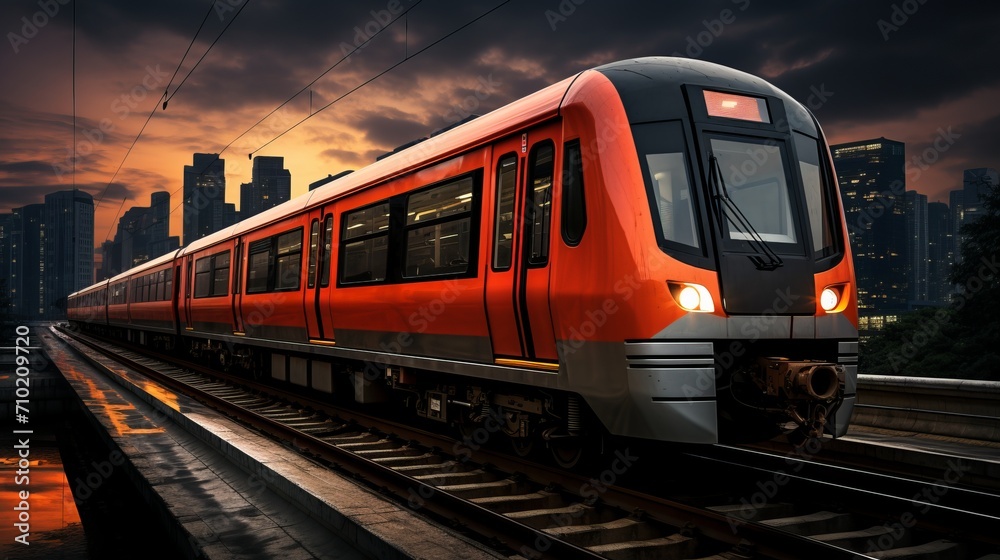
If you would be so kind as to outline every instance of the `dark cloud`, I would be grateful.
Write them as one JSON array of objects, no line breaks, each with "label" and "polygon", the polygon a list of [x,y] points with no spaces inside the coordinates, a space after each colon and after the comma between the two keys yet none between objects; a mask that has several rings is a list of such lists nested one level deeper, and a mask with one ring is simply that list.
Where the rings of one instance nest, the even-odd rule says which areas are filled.
[{"label": "dark cloud", "polygon": [[0,163],[0,173],[9,173],[13,174],[30,173],[46,173],[52,171],[52,164],[48,162],[33,160],[27,161]]},{"label": "dark cloud", "polygon": [[404,142],[428,136],[432,131],[428,124],[415,120],[413,116],[392,108],[383,108],[381,112],[363,112],[358,119],[351,122],[353,126],[364,132],[367,139],[372,142],[390,149]]},{"label": "dark cloud", "polygon": [[[420,53],[299,128],[318,137],[315,156],[361,167],[372,160],[378,148],[390,149],[472,113],[482,114],[587,68],[622,58],[676,54],[701,58],[762,76],[801,101],[824,99],[812,108],[829,135],[854,129],[877,130],[878,123],[905,122],[982,89],[1000,90],[1000,74],[989,68],[1000,52],[1000,4],[845,0],[770,4],[755,0],[723,0],[658,3],[545,0],[541,2],[513,1],[426,51],[420,51],[496,4],[445,1],[416,4],[403,22],[396,23],[312,86],[314,111],[415,52]],[[235,138],[399,14],[390,0],[355,2],[252,1],[163,111],[158,111],[139,144],[170,142],[188,152],[215,152],[234,142],[226,156],[241,159],[310,113],[307,92],[242,138]],[[157,3],[110,0],[76,7],[81,58],[104,56],[133,73],[117,72],[107,77],[125,94],[141,83],[147,65],[172,73],[210,5],[202,0]],[[72,120],[64,111],[24,111],[0,100],[0,146],[6,158],[0,169],[0,186],[55,182],[50,165],[65,162]],[[1000,139],[995,133],[1000,108],[970,106],[947,117],[954,122],[927,122],[907,133],[908,154],[926,146],[938,126],[961,125],[964,136],[936,166],[953,177],[961,166],[997,165]],[[172,89],[234,16],[241,2],[216,1]],[[115,131],[101,141],[100,148],[78,162],[82,170],[95,172],[116,167],[131,138]],[[0,7],[3,29],[18,29],[20,18],[38,11],[37,0],[15,0]],[[176,189],[180,174],[174,177],[126,175],[117,179]],[[67,31],[72,19],[65,8],[48,25]],[[13,76],[4,87],[30,89],[32,76]],[[80,123],[92,131],[103,116],[115,118],[104,103],[104,114]],[[137,108],[129,115],[129,125],[150,110]],[[344,128],[346,124],[354,138],[340,138]],[[184,130],[170,138],[160,130]],[[413,0],[399,0],[402,8],[414,6]],[[361,155],[343,147],[357,145]],[[395,104],[383,107],[388,96]]]}]

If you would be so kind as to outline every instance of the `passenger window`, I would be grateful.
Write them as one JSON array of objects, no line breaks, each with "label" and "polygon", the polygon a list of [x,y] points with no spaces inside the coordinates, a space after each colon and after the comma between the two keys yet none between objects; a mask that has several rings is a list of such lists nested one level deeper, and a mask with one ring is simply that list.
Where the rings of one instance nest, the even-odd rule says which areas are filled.
[{"label": "passenger window", "polygon": [[257,293],[287,290],[296,290],[300,287],[303,227],[294,230],[250,243],[248,250],[247,281],[246,293]]},{"label": "passenger window", "polygon": [[551,210],[554,147],[552,141],[545,141],[532,148],[529,164],[530,173],[528,189],[528,222],[530,226],[530,240],[529,263],[535,265],[547,264],[549,249]]},{"label": "passenger window", "polygon": [[510,268],[512,260],[514,225],[513,217],[517,177],[517,156],[513,154],[503,157],[499,160],[497,169],[494,234],[493,270],[505,270]]},{"label": "passenger window", "polygon": [[406,246],[404,278],[413,278],[466,273],[469,269],[474,182],[472,177],[465,178],[409,195],[406,207]]},{"label": "passenger window", "polygon": [[329,285],[331,261],[332,257],[332,245],[333,215],[327,215],[324,223],[322,242],[323,248],[320,275],[320,284],[323,288]]},{"label": "passenger window", "polygon": [[259,293],[267,291],[268,276],[269,248],[269,244],[256,252],[254,252],[254,246],[251,246],[249,257],[246,290],[247,293]]},{"label": "passenger window", "polygon": [[388,236],[390,205],[386,202],[367,208],[345,214],[342,221],[344,229],[342,246],[343,264],[341,275],[341,282],[346,284],[351,283],[385,281],[388,258]]},{"label": "passenger window", "polygon": [[302,229],[277,236],[277,257],[276,261],[277,271],[277,276],[274,283],[274,290],[297,290],[300,284],[302,237]]},{"label": "passenger window", "polygon": [[194,297],[198,298],[228,295],[227,288],[229,275],[230,257],[229,250],[215,255],[198,259],[195,263],[195,288]]},{"label": "passenger window", "polygon": [[319,220],[315,218],[312,222],[310,233],[309,261],[308,266],[308,288],[315,288],[317,266],[317,261],[319,254],[319,239],[320,227]]}]

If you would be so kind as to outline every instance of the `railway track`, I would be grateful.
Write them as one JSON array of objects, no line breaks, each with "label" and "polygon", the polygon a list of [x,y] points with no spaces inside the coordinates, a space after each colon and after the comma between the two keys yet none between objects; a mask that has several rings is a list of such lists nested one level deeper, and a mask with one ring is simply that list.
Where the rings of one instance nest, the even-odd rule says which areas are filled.
[{"label": "railway track", "polygon": [[[985,524],[982,514],[938,506],[934,515],[899,530],[879,516],[860,508],[842,512],[840,502],[818,499],[787,502],[769,498],[748,508],[738,497],[738,484],[725,496],[715,487],[700,493],[686,489],[684,501],[663,499],[644,482],[628,487],[616,482],[641,480],[634,473],[652,468],[659,459],[656,450],[633,455],[627,443],[605,455],[603,469],[593,476],[562,471],[477,445],[490,439],[490,433],[473,434],[464,442],[399,422],[391,422],[278,387],[225,374],[166,356],[151,357],[73,333],[77,341],[177,391],[182,392],[296,447],[304,454],[351,475],[390,496],[505,551],[512,556],[528,558],[703,558],[736,560],[746,558],[864,558],[870,550],[875,558],[981,558],[989,547],[972,540],[947,540],[949,515],[962,513]],[[739,452],[718,446],[707,455],[690,452],[685,460],[739,472],[746,488],[755,488],[751,479],[765,480],[790,468],[776,468],[773,458],[756,457],[747,469],[748,455],[722,455]],[[803,473],[788,488],[813,488]],[[899,499],[876,501],[878,506],[889,504],[900,510]],[[809,489],[809,495],[816,499],[821,493]]]}]

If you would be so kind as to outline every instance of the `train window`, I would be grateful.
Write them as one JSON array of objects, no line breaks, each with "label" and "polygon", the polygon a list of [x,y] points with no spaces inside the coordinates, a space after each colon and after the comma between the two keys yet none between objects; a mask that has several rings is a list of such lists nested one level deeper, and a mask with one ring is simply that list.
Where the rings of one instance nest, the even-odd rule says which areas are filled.
[{"label": "train window", "polygon": [[226,251],[217,255],[216,254],[213,265],[212,296],[222,296],[227,295],[227,288],[229,276],[230,262],[230,252]]},{"label": "train window", "polygon": [[390,204],[386,202],[371,207],[344,214],[342,221],[344,230],[342,243],[343,265],[341,272],[341,282],[346,284],[381,281],[385,280],[388,260],[388,245]]},{"label": "train window", "polygon": [[389,226],[389,204],[387,202],[374,206],[347,214],[344,219],[345,225],[344,238],[348,240],[371,235],[376,235],[387,231]]},{"label": "train window", "polygon": [[323,288],[329,285],[332,254],[332,242],[333,220],[333,215],[326,215],[321,242],[323,247],[320,269],[320,284]]},{"label": "train window", "polygon": [[579,245],[586,226],[586,212],[584,194],[582,153],[579,139],[565,143],[563,162],[562,181],[562,233],[564,241],[571,246]]},{"label": "train window", "polygon": [[299,290],[301,271],[302,228],[277,236],[276,277],[274,283],[274,290]]},{"label": "train window", "polygon": [[173,296],[173,292],[172,288],[173,282],[173,277],[174,273],[172,269],[171,271],[166,271],[166,276],[164,292],[164,300],[172,300]]},{"label": "train window", "polygon": [[529,164],[530,172],[528,194],[528,222],[530,226],[529,247],[529,264],[536,265],[542,265],[547,262],[549,249],[554,149],[553,143],[548,140],[535,145],[532,149]]},{"label": "train window", "polygon": [[465,177],[456,181],[414,193],[407,197],[406,212],[406,250],[403,277],[412,278],[466,273],[469,268],[469,253],[472,235],[471,227],[474,192],[474,182],[472,177]]},{"label": "train window", "polygon": [[832,204],[829,198],[829,189],[825,188],[818,141],[797,132],[793,135],[801,173],[813,244],[813,250],[817,257],[829,256],[835,251],[834,244],[833,223],[831,209]]},{"label": "train window", "polygon": [[314,288],[316,283],[317,263],[319,255],[319,244],[320,224],[318,219],[314,219],[311,224],[308,269],[307,278],[308,288]]},{"label": "train window", "polygon": [[229,278],[230,260],[230,253],[228,250],[217,254],[199,259],[195,263],[195,298],[222,296],[227,295],[227,287]]},{"label": "train window", "polygon": [[265,292],[269,289],[267,285],[268,281],[269,245],[267,250],[255,253],[252,248],[249,257],[247,278],[246,293],[256,293]]},{"label": "train window", "polygon": [[510,268],[512,260],[514,225],[513,215],[514,211],[517,177],[517,155],[511,154],[500,158],[497,168],[496,193],[496,208],[494,230],[494,241],[493,270],[506,270]]},{"label": "train window", "polygon": [[472,206],[472,178],[468,177],[457,181],[411,194],[407,201],[407,218],[406,222],[408,226],[420,223],[425,223],[438,219],[471,212]]},{"label": "train window", "polygon": [[700,244],[696,228],[694,204],[683,153],[658,153],[645,155],[650,177],[654,186],[654,197],[659,216],[661,231],[666,240],[697,248]]},{"label": "train window", "polygon": [[249,246],[249,253],[246,293],[258,293],[274,291],[296,290],[300,287],[303,227],[285,233],[252,242]]},{"label": "train window", "polygon": [[689,255],[696,257],[704,256],[702,233],[700,222],[699,193],[691,179],[683,127],[680,121],[668,121],[633,125],[632,130],[638,152],[640,167],[644,177],[653,223],[659,246],[673,256],[684,259]]},{"label": "train window", "polygon": [[[739,209],[763,240],[772,243],[797,243],[794,207],[786,176],[781,146],[771,140],[755,139],[725,139],[716,137],[711,139],[712,154],[717,158],[728,196]],[[728,237],[733,240],[750,241],[753,234],[729,219],[728,224]]]}]

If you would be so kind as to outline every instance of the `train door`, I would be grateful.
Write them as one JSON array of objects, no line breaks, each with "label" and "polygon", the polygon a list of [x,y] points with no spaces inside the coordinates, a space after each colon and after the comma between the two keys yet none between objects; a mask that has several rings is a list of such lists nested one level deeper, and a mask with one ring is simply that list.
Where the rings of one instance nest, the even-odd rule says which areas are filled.
[{"label": "train door", "polygon": [[238,237],[235,241],[232,262],[231,302],[233,321],[234,333],[245,333],[242,315],[242,272],[244,269],[243,259],[244,247],[243,239]]},{"label": "train door", "polygon": [[518,365],[550,370],[559,369],[549,302],[549,255],[555,155],[555,144],[551,134],[532,132],[500,142],[494,146],[495,164],[493,182],[494,196],[490,258],[486,276],[486,300],[495,359],[498,364]]},{"label": "train door", "polygon": [[185,326],[186,330],[193,330],[193,324],[191,318],[191,301],[194,271],[193,260],[193,256],[189,255],[186,260],[186,267],[184,270],[184,286],[183,299],[185,322]]},{"label": "train door", "polygon": [[303,301],[309,339],[312,343],[332,344],[334,340],[331,309],[332,289],[330,285],[330,276],[332,253],[333,215],[330,208],[315,210],[311,215],[308,233],[308,255],[306,288]]}]

